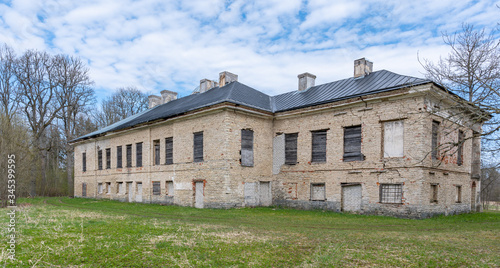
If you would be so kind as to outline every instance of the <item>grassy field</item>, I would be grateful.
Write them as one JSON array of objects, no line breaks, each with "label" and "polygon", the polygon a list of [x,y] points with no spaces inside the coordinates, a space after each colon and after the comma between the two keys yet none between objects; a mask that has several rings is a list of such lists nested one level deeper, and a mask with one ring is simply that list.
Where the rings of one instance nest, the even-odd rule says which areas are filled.
[{"label": "grassy field", "polygon": [[[0,258],[2,266],[13,267],[195,267],[205,266],[218,267],[335,267],[344,266],[369,267],[500,267],[500,212],[491,212],[434,218],[425,220],[409,220],[375,216],[361,216],[319,211],[300,211],[276,208],[252,208],[219,210],[127,203],[100,200],[60,198],[38,198],[18,200],[17,233],[16,261],[6,260],[5,243]],[[6,209],[2,209],[1,224],[6,227],[8,221]],[[6,237],[7,228],[2,228],[2,237]]]}]

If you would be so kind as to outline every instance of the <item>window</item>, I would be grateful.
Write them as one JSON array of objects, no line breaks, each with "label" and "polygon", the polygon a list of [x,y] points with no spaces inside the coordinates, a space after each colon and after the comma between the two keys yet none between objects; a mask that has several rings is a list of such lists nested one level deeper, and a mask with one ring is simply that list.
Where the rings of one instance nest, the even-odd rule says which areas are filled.
[{"label": "window", "polygon": [[384,157],[403,157],[404,151],[404,124],[402,120],[397,121],[384,122],[384,134],[383,147]]},{"label": "window", "polygon": [[166,165],[173,164],[173,137],[170,137],[165,139],[165,163]]},{"label": "window", "polygon": [[86,183],[82,183],[82,197],[86,197],[87,195],[87,185]]},{"label": "window", "polygon": [[462,189],[461,185],[457,185],[456,188],[456,195],[455,202],[457,203],[461,203],[462,199]]},{"label": "window", "polygon": [[431,154],[432,160],[437,160],[439,156],[438,149],[439,144],[438,143],[438,132],[440,123],[436,121],[432,121],[432,133],[431,150]]},{"label": "window", "polygon": [[152,183],[153,191],[153,195],[160,195],[161,191],[160,182],[158,181],[153,181]]},{"label": "window", "polygon": [[86,163],[86,153],[84,153],[86,152],[82,153],[82,168],[83,172],[86,172],[87,168]]},{"label": "window", "polygon": [[312,134],[312,157],[311,162],[326,162],[326,150],[327,134],[327,130],[320,130],[318,131],[313,131]]},{"label": "window", "polygon": [[124,188],[124,183],[122,182],[118,182],[118,186],[117,193],[119,194],[123,194],[125,193]]},{"label": "window", "polygon": [[380,202],[383,203],[402,203],[402,184],[380,184]]},{"label": "window", "polygon": [[431,191],[430,202],[433,203],[437,203],[438,201],[438,190],[439,184],[431,184]]},{"label": "window", "polygon": [[130,145],[126,145],[126,167],[132,167],[132,144],[128,144]]},{"label": "window", "polygon": [[198,133],[194,133],[194,137],[193,156],[194,162],[202,162],[204,161],[203,154],[203,132],[196,132]]},{"label": "window", "polygon": [[103,187],[102,183],[98,183],[98,194],[102,194],[103,192]]},{"label": "window", "polygon": [[111,150],[112,149],[108,148],[106,150],[106,169],[111,169]]},{"label": "window", "polygon": [[136,143],[136,167],[142,167],[142,147],[143,143],[142,142],[140,143]]},{"label": "window", "polygon": [[166,194],[169,196],[173,196],[174,194],[174,188],[173,181],[166,181]]},{"label": "window", "polygon": [[241,152],[240,150],[241,158],[241,165],[244,166],[251,167],[254,165],[253,144],[254,132],[251,130],[246,129],[242,129],[241,132]]},{"label": "window", "polygon": [[117,146],[117,168],[122,168],[122,146]]},{"label": "window", "polygon": [[464,138],[464,132],[460,130],[458,132],[458,141],[457,158],[457,165],[459,166],[463,165],[463,156]]},{"label": "window", "polygon": [[111,194],[111,184],[112,183],[108,182],[106,184],[106,192],[107,194]]},{"label": "window", "polygon": [[160,140],[155,140],[153,141],[154,155],[154,165],[160,165]]},{"label": "window", "polygon": [[293,165],[297,164],[297,143],[298,133],[292,133],[288,134],[285,134],[285,164],[289,165]]},{"label": "window", "polygon": [[102,150],[98,150],[98,169],[101,170],[103,169],[102,160],[103,162],[102,155]]},{"label": "window", "polygon": [[349,127],[344,127],[344,149],[343,160],[344,162],[357,161],[363,161],[364,157],[361,152],[361,137],[362,139],[361,130],[361,126],[353,126]]},{"label": "window", "polygon": [[314,183],[316,184],[311,184],[311,200],[314,201],[323,201],[326,199],[325,194],[325,184],[323,183]]}]

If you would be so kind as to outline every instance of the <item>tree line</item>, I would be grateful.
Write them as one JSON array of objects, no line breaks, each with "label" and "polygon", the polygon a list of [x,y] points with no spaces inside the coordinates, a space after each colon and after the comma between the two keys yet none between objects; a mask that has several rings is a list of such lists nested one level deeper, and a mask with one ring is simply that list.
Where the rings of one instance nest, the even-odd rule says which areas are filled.
[{"label": "tree line", "polygon": [[[18,56],[9,45],[4,44],[0,48],[0,167],[2,174],[7,174],[7,155],[15,154],[16,160],[16,196],[38,196],[73,195],[73,147],[67,143],[78,137],[147,109],[148,102],[147,95],[134,87],[119,88],[110,96],[98,102],[95,94],[94,83],[90,77],[88,67],[80,58],[62,54],[52,55],[44,51],[28,50]],[[6,206],[7,186],[7,178],[2,175],[0,190],[1,205]]]}]

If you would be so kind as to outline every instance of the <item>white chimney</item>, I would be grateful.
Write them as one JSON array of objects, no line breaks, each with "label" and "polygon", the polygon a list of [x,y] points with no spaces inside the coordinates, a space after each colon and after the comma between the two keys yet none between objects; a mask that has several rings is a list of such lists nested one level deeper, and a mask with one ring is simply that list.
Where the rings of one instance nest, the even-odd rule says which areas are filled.
[{"label": "white chimney", "polygon": [[226,71],[219,73],[219,87],[222,87],[234,81],[238,81],[238,75],[231,73],[227,71]]},{"label": "white chimney", "polygon": [[148,96],[149,103],[148,107],[151,108],[152,108],[158,105],[162,104],[162,98],[159,96],[152,95]]},{"label": "white chimney", "polygon": [[218,86],[217,82],[207,79],[204,79],[200,80],[200,88],[199,93],[202,93],[207,91],[213,88]]},{"label": "white chimney", "polygon": [[302,91],[314,86],[315,84],[315,82],[316,76],[312,74],[306,72],[298,75],[298,90],[301,91]]},{"label": "white chimney", "polygon": [[167,90],[164,90],[160,92],[162,97],[161,98],[161,103],[166,103],[171,101],[177,99],[177,97],[178,93],[176,92],[171,91]]},{"label": "white chimney", "polygon": [[371,62],[365,59],[366,58],[360,58],[362,59],[355,60],[354,63],[354,78],[361,77],[368,75],[373,71],[373,62]]}]

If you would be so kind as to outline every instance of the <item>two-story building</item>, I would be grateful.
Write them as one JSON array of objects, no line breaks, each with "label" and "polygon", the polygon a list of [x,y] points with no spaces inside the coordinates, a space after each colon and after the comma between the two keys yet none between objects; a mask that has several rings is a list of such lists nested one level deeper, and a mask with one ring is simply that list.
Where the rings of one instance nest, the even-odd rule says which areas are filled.
[{"label": "two-story building", "polygon": [[[373,72],[372,63],[364,59],[355,60],[354,77],[315,86],[315,75],[305,73],[298,76],[298,90],[275,96],[271,96],[238,82],[238,76],[228,72],[221,72],[219,82],[201,79],[199,92],[179,99],[175,92],[164,90],[161,96],[150,96],[150,109],[72,141],[75,148],[75,196],[112,199],[131,202],[158,203],[205,208],[223,208],[276,205],[306,209],[318,209],[417,218],[474,211],[479,209],[480,140],[481,124],[490,117],[431,81],[382,70]],[[467,113],[461,107],[467,106]]]}]

